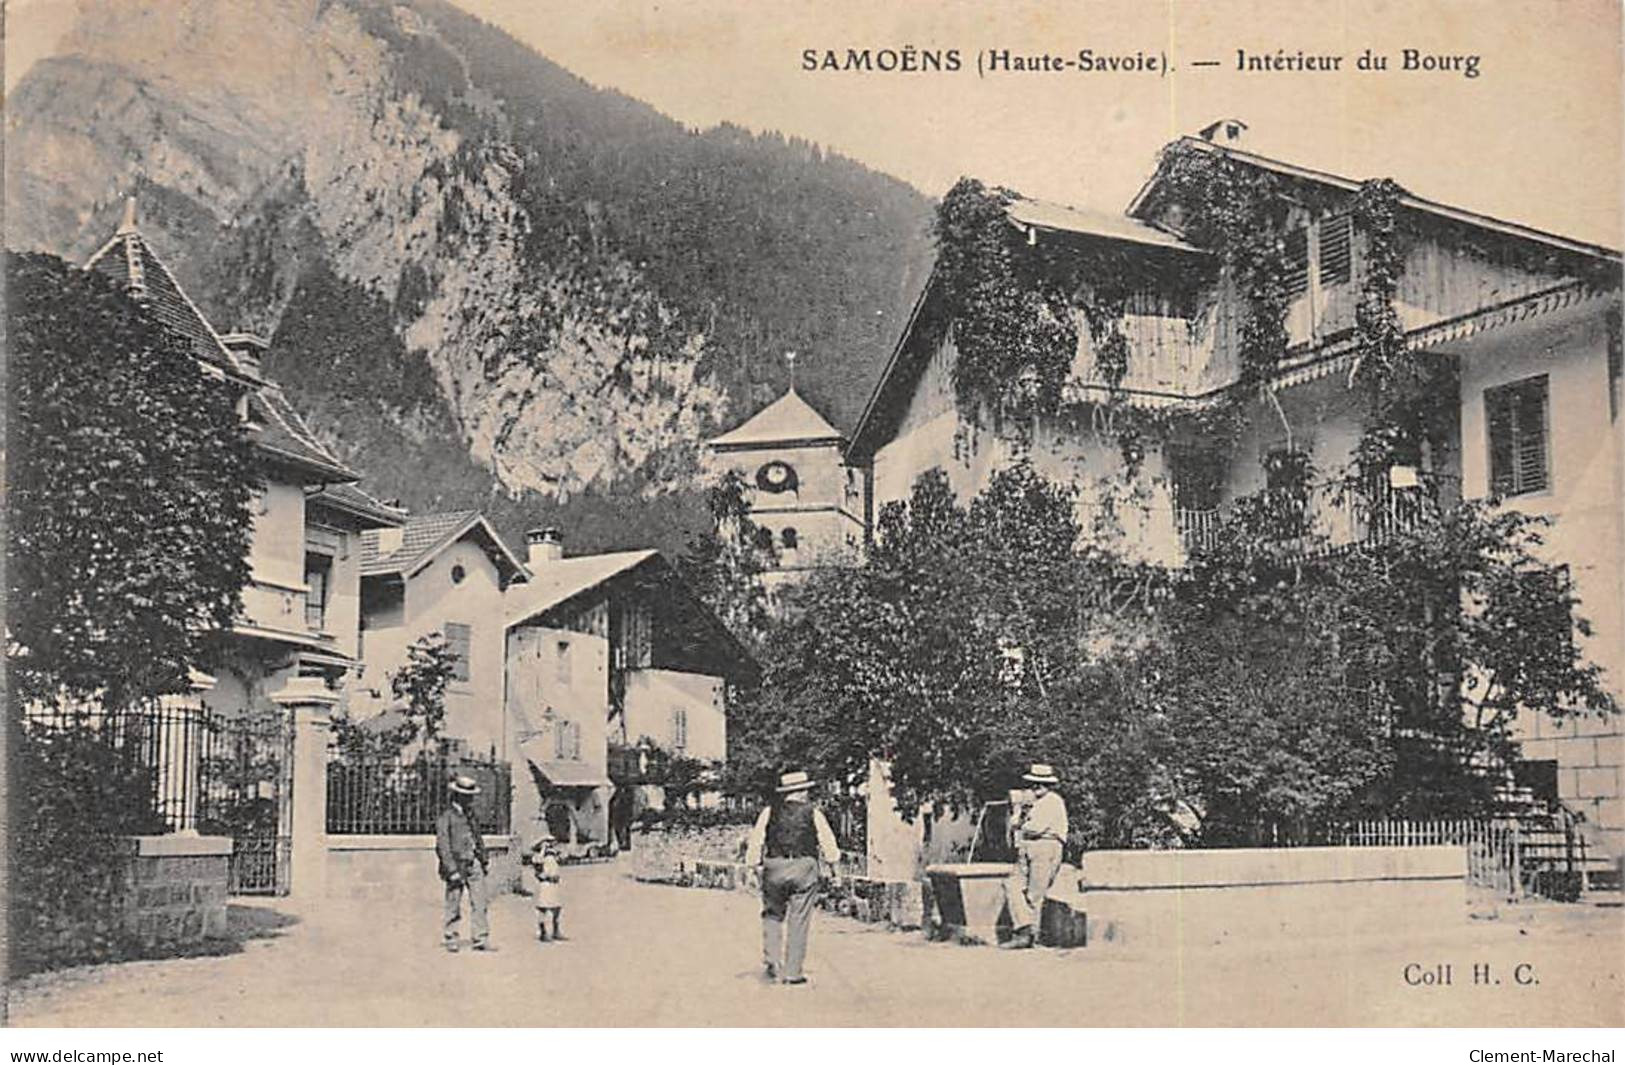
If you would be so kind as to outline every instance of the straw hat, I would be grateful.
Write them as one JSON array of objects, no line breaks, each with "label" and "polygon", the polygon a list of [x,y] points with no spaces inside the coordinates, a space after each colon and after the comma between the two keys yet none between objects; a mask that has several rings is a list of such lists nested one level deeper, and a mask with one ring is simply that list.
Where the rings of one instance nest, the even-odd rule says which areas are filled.
[{"label": "straw hat", "polygon": [[477,782],[472,777],[465,775],[458,775],[449,783],[449,790],[456,795],[471,796],[480,794],[480,788]]},{"label": "straw hat", "polygon": [[1053,785],[1059,784],[1059,779],[1051,766],[1047,764],[1034,763],[1023,777],[1024,781],[1038,784]]},{"label": "straw hat", "polygon": [[776,790],[781,794],[785,794],[812,789],[816,785],[805,771],[796,771],[782,774]]}]

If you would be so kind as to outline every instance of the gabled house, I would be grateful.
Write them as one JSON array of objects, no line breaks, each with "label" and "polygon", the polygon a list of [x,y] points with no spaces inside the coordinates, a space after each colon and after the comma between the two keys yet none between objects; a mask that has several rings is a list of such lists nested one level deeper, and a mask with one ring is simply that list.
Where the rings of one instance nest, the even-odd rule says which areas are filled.
[{"label": "gabled house", "polygon": [[[230,660],[212,676],[197,674],[193,703],[232,721],[270,720],[258,756],[273,767],[264,788],[273,794],[274,822],[239,828],[234,885],[249,891],[288,890],[290,847],[295,867],[314,870],[322,868],[324,721],[348,696],[348,684],[359,671],[360,578],[361,538],[367,530],[400,528],[406,513],[370,496],[355,484],[361,479],[315,436],[262,366],[268,343],[248,333],[217,333],[139,229],[132,199],[116,232],[84,265],[112,279],[191,348],[200,368],[236,395],[239,413],[259,453],[262,484],[254,503],[249,582],[245,589]],[[166,757],[165,765],[191,765],[199,758],[195,750]]]},{"label": "gabled house", "polygon": [[[1078,517],[1087,535],[1145,561],[1178,566],[1212,535],[1225,509],[1292,465],[1313,469],[1303,523],[1335,544],[1377,536],[1403,517],[1407,492],[1432,491],[1442,500],[1496,496],[1507,506],[1554,517],[1544,550],[1571,570],[1593,631],[1585,650],[1625,698],[1625,418],[1621,415],[1620,252],[1395,190],[1392,210],[1413,237],[1398,245],[1399,272],[1393,299],[1407,358],[1432,361],[1451,384],[1444,431],[1391,472],[1364,510],[1347,506],[1334,487],[1349,474],[1363,427],[1354,313],[1379,246],[1353,210],[1362,182],[1249,152],[1236,139],[1245,126],[1229,121],[1173,143],[1124,214],[1014,199],[1003,206],[1012,233],[1026,248],[1105,251],[1136,280],[1114,325],[1130,352],[1126,367],[1106,364],[1107,345],[1083,322],[1060,409],[1012,428],[994,411],[963,413],[954,392],[955,324],[940,275],[928,282],[847,446],[846,461],[866,471],[866,525],[887,501],[906,499],[918,475],[940,467],[963,499],[977,493],[997,469],[1023,456],[1042,474],[1078,488]],[[1243,373],[1241,332],[1247,308],[1227,264],[1186,237],[1193,211],[1169,167],[1174,157],[1219,159],[1278,188],[1287,306],[1287,351],[1259,382]],[[1523,747],[1525,779],[1543,779],[1546,793],[1585,814],[1593,841],[1617,857],[1625,847],[1625,740],[1618,721],[1578,720],[1563,726],[1531,714]],[[1111,426],[1123,410],[1157,415],[1132,464]],[[1204,427],[1202,415],[1228,402],[1240,412],[1240,433],[1224,440]],[[1085,293],[1115,278],[1084,278]]]},{"label": "gabled house", "polygon": [[482,755],[494,750],[506,758],[503,706],[505,591],[530,579],[527,570],[484,516],[474,510],[409,516],[404,526],[370,530],[362,537],[360,561],[361,654],[363,669],[354,713],[359,719],[388,711],[393,701],[389,676],[408,662],[410,645],[438,633],[455,657],[454,673],[446,692],[442,738]]},{"label": "gabled house", "polygon": [[768,589],[819,566],[835,564],[858,553],[863,541],[862,480],[844,461],[845,438],[793,388],[737,427],[706,442],[713,465],[736,473],[747,486],[750,522],[755,526],[759,547],[772,554],[776,566],[763,576]]},{"label": "gabled house", "polygon": [[509,591],[507,607],[507,718],[515,756],[529,766],[531,787],[516,781],[513,830],[528,843],[544,821],[556,837],[579,847],[608,844],[611,785],[607,748],[646,740],[673,754],[709,761],[725,759],[728,684],[754,676],[756,668],[748,653],[693,593],[659,552],[647,549],[567,558],[555,529],[528,533],[527,565],[533,580]]}]

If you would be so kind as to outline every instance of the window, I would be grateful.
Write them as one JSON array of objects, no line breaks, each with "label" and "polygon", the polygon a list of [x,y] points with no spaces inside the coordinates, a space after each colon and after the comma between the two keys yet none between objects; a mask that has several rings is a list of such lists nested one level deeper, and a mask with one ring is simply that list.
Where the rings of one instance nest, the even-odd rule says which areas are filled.
[{"label": "window", "polygon": [[672,736],[672,746],[675,751],[686,751],[688,735],[687,709],[678,708],[671,711]]},{"label": "window", "polygon": [[1498,496],[1511,496],[1546,491],[1550,481],[1547,436],[1548,377],[1542,375],[1484,391],[1489,453],[1489,492]]},{"label": "window", "polygon": [[1312,473],[1308,454],[1294,448],[1280,447],[1269,451],[1263,461],[1266,497],[1273,521],[1275,535],[1285,540],[1302,536],[1307,532],[1309,483]]},{"label": "window", "polygon": [[1308,289],[1308,253],[1307,230],[1300,228],[1288,233],[1284,241],[1283,252],[1284,281],[1289,299],[1303,295]]},{"label": "window", "polygon": [[755,545],[758,549],[766,551],[772,549],[774,539],[772,530],[764,527],[758,526],[755,531],[754,537]]},{"label": "window", "polygon": [[556,645],[556,680],[562,686],[569,686],[572,681],[572,666],[570,653],[570,643],[566,640],[559,640]]},{"label": "window", "polygon": [[467,683],[471,678],[470,662],[471,632],[470,626],[458,623],[448,623],[445,627],[444,635],[449,650],[453,657],[453,667],[452,680]]},{"label": "window", "polygon": [[652,662],[653,640],[652,614],[647,603],[630,603],[620,611],[620,638],[618,648],[621,667],[631,670],[649,668]]},{"label": "window", "polygon": [[558,720],[554,726],[554,746],[555,760],[581,760],[581,735],[579,722],[567,720]]},{"label": "window", "polygon": [[453,565],[450,571],[450,579],[454,585],[461,584],[466,577],[466,570],[464,566],[459,563]]},{"label": "window", "polygon": [[1175,445],[1165,449],[1166,463],[1171,490],[1176,508],[1188,511],[1205,511],[1218,509],[1225,473],[1225,458],[1219,450]]},{"label": "window", "polygon": [[329,595],[333,560],[331,556],[321,554],[307,553],[305,560],[305,583],[307,587],[305,603],[305,620],[308,628],[319,631],[325,629],[325,613]]},{"label": "window", "polygon": [[787,551],[795,551],[798,546],[798,533],[796,529],[792,527],[786,527],[781,532],[781,541],[783,548]]},{"label": "window", "polygon": [[1026,668],[1025,649],[1011,637],[1000,637],[998,641],[999,663],[998,671],[1000,683],[1007,689],[1017,692],[1021,690]]},{"label": "window", "polygon": [[1322,287],[1349,282],[1351,275],[1352,251],[1352,219],[1350,215],[1338,215],[1326,219],[1321,223],[1319,246],[1319,280]]}]

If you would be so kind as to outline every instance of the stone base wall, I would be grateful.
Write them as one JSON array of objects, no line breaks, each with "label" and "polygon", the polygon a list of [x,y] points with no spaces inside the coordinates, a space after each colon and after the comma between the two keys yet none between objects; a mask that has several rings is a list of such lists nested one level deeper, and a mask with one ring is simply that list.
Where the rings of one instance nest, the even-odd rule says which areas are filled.
[{"label": "stone base wall", "polygon": [[[818,905],[823,910],[869,923],[884,923],[895,929],[917,929],[923,926],[927,909],[928,890],[921,882],[877,880],[865,877],[841,876],[819,896]],[[640,880],[697,888],[760,893],[760,869],[737,862],[688,857],[673,849],[652,852],[642,866],[634,865],[634,877]]]},{"label": "stone base wall", "polygon": [[[442,883],[438,876],[434,835],[330,835],[326,837],[326,893],[329,898],[415,900],[424,905],[438,905],[442,895]],[[519,883],[519,862],[507,836],[486,836],[485,841],[489,864],[488,887],[494,892],[514,891]]]},{"label": "stone base wall", "polygon": [[749,833],[749,825],[731,825],[692,830],[659,828],[634,833],[632,840],[632,865],[634,878],[652,882],[678,882],[686,875],[692,875],[692,868],[685,874],[685,864],[703,861],[727,863],[739,861],[743,856],[743,845]]},{"label": "stone base wall", "polygon": [[1449,928],[1464,920],[1467,912],[1466,857],[1462,847],[1323,848],[1097,852],[1085,856],[1080,891],[1059,882],[1049,896],[1087,915],[1088,941],[1187,949],[1229,942],[1404,934]]},{"label": "stone base wall", "polygon": [[126,869],[122,921],[125,931],[146,946],[190,944],[227,935],[227,893],[232,842],[229,837],[167,835],[131,838]]}]

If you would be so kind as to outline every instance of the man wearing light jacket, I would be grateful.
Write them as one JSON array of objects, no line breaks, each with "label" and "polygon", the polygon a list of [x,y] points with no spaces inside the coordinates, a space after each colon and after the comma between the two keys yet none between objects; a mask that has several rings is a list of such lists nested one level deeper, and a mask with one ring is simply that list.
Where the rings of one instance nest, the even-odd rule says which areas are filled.
[{"label": "man wearing light jacket", "polygon": [[444,884],[443,936],[445,948],[452,953],[458,951],[462,893],[466,890],[469,897],[472,944],[475,951],[492,951],[496,949],[489,941],[485,877],[488,858],[473,813],[473,799],[480,791],[474,778],[460,775],[449,783],[449,803],[436,823],[436,850],[439,874]]},{"label": "man wearing light jacket", "polygon": [[1033,764],[1023,779],[1034,786],[1035,801],[1017,826],[1017,866],[1006,886],[1006,896],[1014,930],[1011,939],[1002,946],[1019,949],[1033,947],[1036,941],[1035,924],[1042,914],[1042,906],[1061,864],[1063,847],[1069,828],[1065,802],[1059,794],[1050,789],[1060,783],[1052,767],[1044,764]]},{"label": "man wearing light jacket", "polygon": [[780,978],[788,985],[806,984],[803,967],[814,904],[821,881],[820,860],[832,879],[840,854],[835,836],[822,812],[809,799],[808,792],[815,786],[805,772],[792,772],[781,775],[777,800],[761,812],[748,838],[745,860],[747,866],[761,865],[764,971],[769,980]]}]

